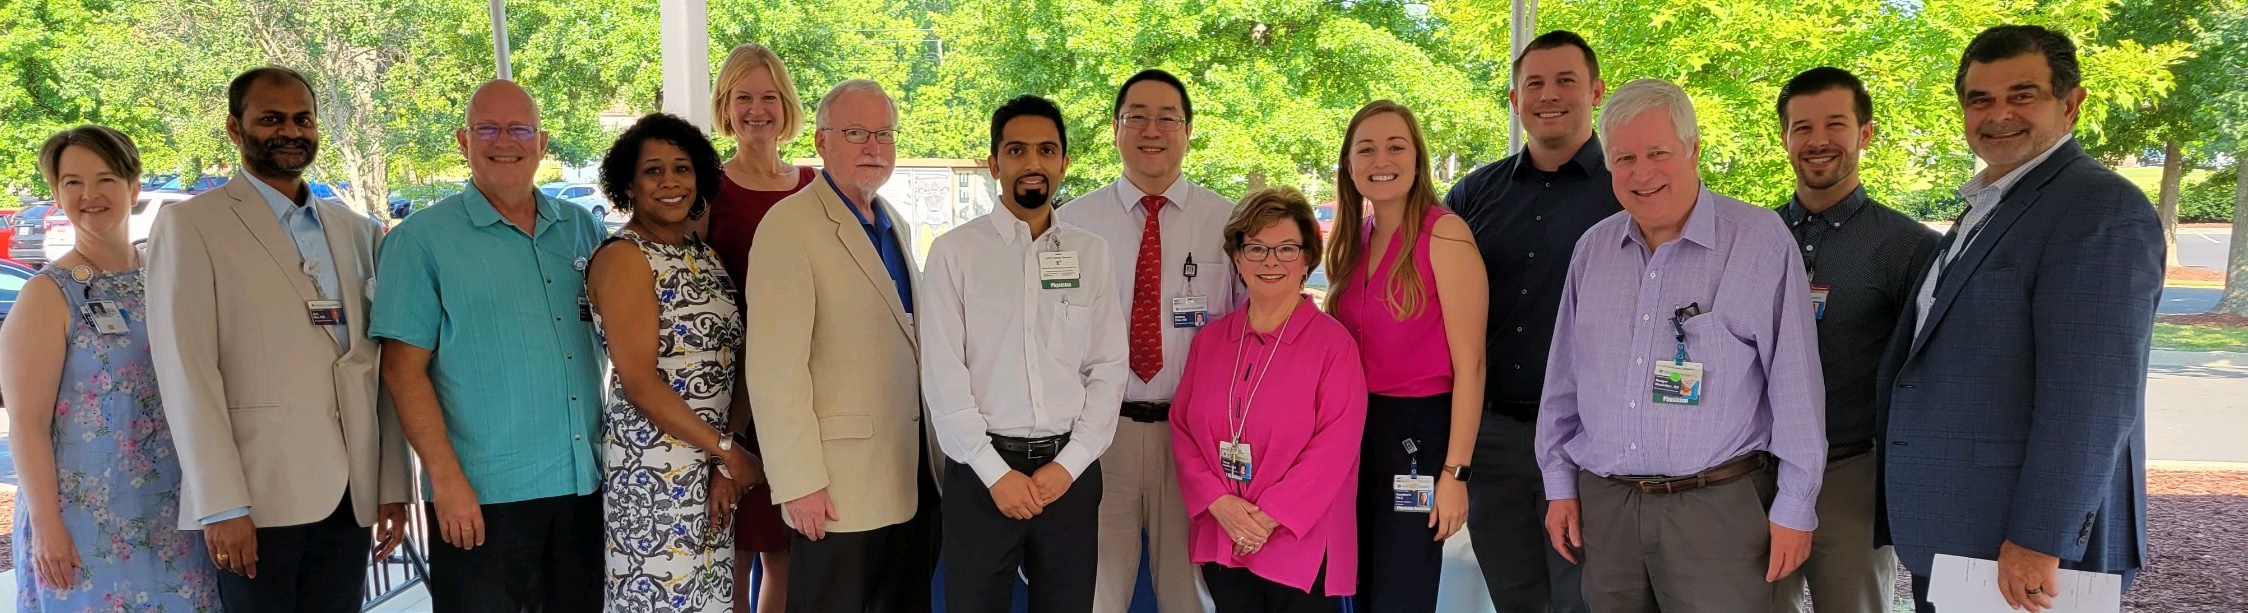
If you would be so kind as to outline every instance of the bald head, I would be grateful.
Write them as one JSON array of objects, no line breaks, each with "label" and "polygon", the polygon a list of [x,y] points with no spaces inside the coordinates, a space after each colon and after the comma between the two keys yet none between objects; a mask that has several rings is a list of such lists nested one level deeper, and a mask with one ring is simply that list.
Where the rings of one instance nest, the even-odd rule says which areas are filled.
[{"label": "bald head", "polygon": [[492,80],[484,83],[470,97],[465,115],[468,124],[471,128],[481,122],[502,124],[521,123],[533,126],[539,125],[536,104],[528,92],[517,83],[507,80]]},{"label": "bald head", "polygon": [[472,182],[486,198],[494,201],[527,202],[535,192],[536,173],[547,144],[547,134],[541,130],[535,103],[527,91],[513,81],[493,80],[482,85],[470,97],[465,114],[465,127],[455,135],[472,171]]}]

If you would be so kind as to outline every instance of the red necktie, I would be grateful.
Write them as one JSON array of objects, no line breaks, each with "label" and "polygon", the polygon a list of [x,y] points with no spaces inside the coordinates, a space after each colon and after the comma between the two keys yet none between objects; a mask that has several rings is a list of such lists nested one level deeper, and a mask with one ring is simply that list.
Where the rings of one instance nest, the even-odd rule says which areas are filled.
[{"label": "red necktie", "polygon": [[1143,382],[1150,381],[1161,370],[1163,362],[1160,314],[1162,252],[1158,216],[1166,201],[1163,196],[1145,196],[1140,202],[1147,213],[1135,269],[1129,337],[1130,343],[1129,362],[1132,370]]}]

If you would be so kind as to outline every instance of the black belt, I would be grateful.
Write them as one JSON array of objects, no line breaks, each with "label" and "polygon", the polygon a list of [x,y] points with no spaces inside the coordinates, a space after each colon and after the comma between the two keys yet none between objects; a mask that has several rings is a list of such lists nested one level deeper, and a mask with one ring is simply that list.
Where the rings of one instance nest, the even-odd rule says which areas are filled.
[{"label": "black belt", "polygon": [[1870,452],[1875,448],[1872,439],[1865,439],[1854,442],[1831,445],[1828,461],[1833,462],[1850,458]]},{"label": "black belt", "polygon": [[1068,443],[1070,436],[1066,434],[1056,436],[1035,438],[1023,438],[990,434],[989,436],[995,449],[1001,452],[1023,455],[1029,460],[1043,460],[1053,458]]},{"label": "black belt", "polygon": [[1161,423],[1169,420],[1170,402],[1154,402],[1124,401],[1120,408],[1120,417],[1142,423]]}]

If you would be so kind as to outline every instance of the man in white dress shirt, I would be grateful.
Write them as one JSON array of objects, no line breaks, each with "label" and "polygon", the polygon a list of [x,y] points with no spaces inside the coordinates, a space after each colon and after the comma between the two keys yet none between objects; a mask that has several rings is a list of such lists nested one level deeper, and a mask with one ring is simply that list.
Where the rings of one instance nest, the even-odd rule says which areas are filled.
[{"label": "man in white dress shirt", "polygon": [[1182,177],[1182,165],[1192,131],[1193,107],[1182,82],[1166,71],[1150,68],[1127,79],[1120,88],[1112,110],[1113,139],[1126,172],[1116,182],[1076,199],[1056,212],[1063,221],[1104,238],[1115,267],[1107,278],[1126,316],[1130,372],[1125,378],[1122,408],[1114,442],[1102,460],[1106,472],[1101,504],[1095,606],[1097,613],[1123,613],[1129,609],[1140,567],[1143,533],[1161,613],[1198,613],[1212,609],[1202,579],[1187,553],[1187,515],[1175,471],[1168,412],[1192,339],[1202,326],[1231,311],[1241,299],[1241,289],[1224,249],[1222,232],[1235,203]]},{"label": "man in white dress shirt", "polygon": [[1102,476],[1098,460],[1114,438],[1127,360],[1123,314],[1108,280],[1114,266],[1105,242],[1090,232],[1056,221],[1049,205],[1069,163],[1062,114],[1052,101],[1026,94],[1009,101],[993,113],[990,170],[1000,185],[1002,208],[934,240],[919,293],[922,382],[931,419],[947,461],[942,514],[946,609],[954,611],[1003,611],[1009,609],[1018,565],[1029,578],[1031,610],[1038,613],[1085,613],[1092,609]]}]

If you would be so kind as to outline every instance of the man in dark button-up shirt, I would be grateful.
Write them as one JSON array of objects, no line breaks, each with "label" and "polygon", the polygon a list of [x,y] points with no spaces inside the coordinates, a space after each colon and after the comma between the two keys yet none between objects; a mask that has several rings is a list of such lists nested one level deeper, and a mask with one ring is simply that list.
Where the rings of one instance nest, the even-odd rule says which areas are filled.
[{"label": "man in dark button-up shirt", "polygon": [[1875,372],[1904,306],[1913,298],[1914,282],[1938,240],[1937,232],[1867,197],[1858,174],[1858,158],[1873,134],[1870,97],[1860,79],[1841,69],[1821,66],[1799,74],[1782,89],[1778,104],[1784,144],[1796,178],[1795,196],[1779,212],[1796,239],[1810,280],[1826,396],[1826,428],[1830,449],[1824,484],[1816,503],[1820,522],[1810,557],[1799,571],[1777,584],[1775,611],[1803,612],[1805,584],[1820,612],[1877,613],[1888,611],[1896,564],[1891,548],[1874,546],[1875,493],[1878,459],[1873,443]]},{"label": "man in dark button-up shirt", "polygon": [[1560,296],[1575,243],[1590,226],[1620,211],[1600,145],[1593,135],[1593,111],[1605,94],[1595,54],[1582,37],[1567,31],[1553,31],[1534,39],[1516,59],[1510,102],[1531,138],[1526,150],[1472,172],[1449,192],[1445,206],[1462,215],[1476,235],[1490,280],[1486,412],[1476,444],[1476,477],[1468,481],[1474,549],[1494,603],[1501,611],[1586,612],[1576,568],[1546,546],[1543,529],[1544,493],[1533,451],[1535,420]]}]

